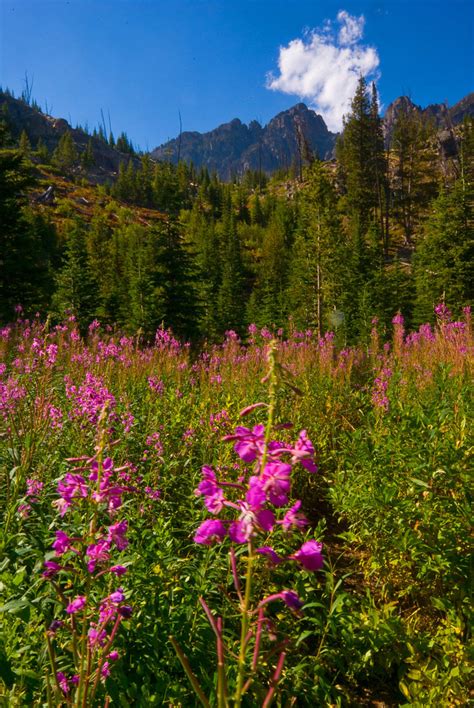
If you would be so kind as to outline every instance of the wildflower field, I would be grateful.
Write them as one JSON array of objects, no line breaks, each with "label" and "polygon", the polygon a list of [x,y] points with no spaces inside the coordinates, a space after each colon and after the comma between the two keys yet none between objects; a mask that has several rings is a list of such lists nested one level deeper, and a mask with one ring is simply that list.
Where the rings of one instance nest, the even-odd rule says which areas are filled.
[{"label": "wildflower field", "polygon": [[251,326],[245,343],[229,331],[223,344],[196,351],[163,329],[147,344],[92,322],[86,337],[80,335],[73,318],[60,327],[22,319],[0,331],[0,499],[3,521],[0,560],[0,691],[3,706],[212,706],[467,705],[468,699],[469,572],[472,337],[469,310],[456,322],[442,304],[437,309],[437,322],[408,335],[398,315],[387,341],[375,324],[367,347],[342,348],[331,333],[320,339],[312,332],[273,333]]}]

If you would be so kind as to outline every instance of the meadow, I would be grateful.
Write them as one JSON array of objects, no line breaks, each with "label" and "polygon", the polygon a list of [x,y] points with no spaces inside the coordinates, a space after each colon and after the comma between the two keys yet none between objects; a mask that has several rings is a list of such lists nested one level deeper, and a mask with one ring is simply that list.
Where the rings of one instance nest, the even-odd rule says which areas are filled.
[{"label": "meadow", "polygon": [[120,334],[94,320],[84,337],[73,318],[60,325],[22,318],[0,330],[0,499],[3,521],[0,560],[0,697],[6,706],[223,706],[467,705],[468,697],[470,478],[472,450],[472,335],[469,307],[456,322],[444,305],[436,307],[436,323],[405,333],[402,316],[396,316],[387,334],[374,322],[368,345],[345,348],[331,332],[320,338],[310,331],[271,332],[251,325],[244,343],[230,330],[223,343],[196,350],[161,328],[152,343]]}]

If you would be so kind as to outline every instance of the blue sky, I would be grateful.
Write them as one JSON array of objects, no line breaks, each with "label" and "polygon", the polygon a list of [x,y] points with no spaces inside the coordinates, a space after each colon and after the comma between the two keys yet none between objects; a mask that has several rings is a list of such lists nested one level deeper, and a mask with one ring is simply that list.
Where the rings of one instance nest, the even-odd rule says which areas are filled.
[{"label": "blue sky", "polygon": [[361,70],[376,79],[383,105],[404,93],[421,105],[444,101],[452,104],[473,90],[473,0],[367,0],[362,2],[319,0],[0,0],[0,84],[22,92],[25,70],[33,81],[33,95],[43,108],[47,102],[53,114],[81,124],[99,125],[101,107],[109,115],[116,136],[122,129],[143,149],[151,149],[178,133],[180,111],[184,130],[206,131],[237,116],[246,123],[255,118],[262,123],[302,99],[321,113],[335,130],[344,111],[355,75]]}]

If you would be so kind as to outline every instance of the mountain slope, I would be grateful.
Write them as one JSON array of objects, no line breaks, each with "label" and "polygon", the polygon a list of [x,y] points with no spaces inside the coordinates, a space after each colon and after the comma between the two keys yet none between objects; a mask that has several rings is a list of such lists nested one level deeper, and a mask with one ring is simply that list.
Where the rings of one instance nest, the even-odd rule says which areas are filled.
[{"label": "mountain slope", "polygon": [[[178,137],[156,148],[151,154],[152,159],[176,162],[180,159],[192,163],[198,168],[205,167],[210,171],[216,171],[222,179],[228,179],[247,170],[260,170],[269,173],[298,164],[303,140],[313,152],[323,159],[331,159],[334,155],[334,148],[337,135],[329,131],[322,117],[301,102],[288,110],[281,112],[264,127],[254,120],[248,126],[235,119],[207,133],[184,132]],[[461,123],[466,115],[474,115],[474,94],[470,94],[449,109],[443,104],[432,104],[424,109],[416,105],[406,96],[399,97],[388,106],[384,118],[384,133],[388,145],[396,118],[401,111],[415,111],[433,120],[441,134],[448,129]]]},{"label": "mountain slope", "polygon": [[189,162],[193,162],[196,167],[206,167],[210,172],[216,171],[222,179],[229,179],[235,174],[241,174],[247,170],[261,170],[265,172],[272,172],[283,167],[289,167],[297,160],[299,151],[298,135],[303,135],[313,152],[323,159],[331,158],[334,148],[336,136],[328,130],[322,118],[304,104],[300,103],[292,108],[277,115],[264,128],[256,121],[252,121],[248,126],[235,119],[207,133],[187,132],[157,148],[151,154],[152,159],[169,161],[176,163],[179,159]]},{"label": "mountain slope", "polygon": [[[61,136],[69,130],[77,149],[80,154],[86,149],[90,139],[92,143],[94,163],[87,171],[87,176],[91,182],[98,183],[107,181],[116,177],[121,162],[129,162],[130,154],[123,153],[109,145],[99,138],[91,136],[83,130],[72,128],[65,119],[49,116],[36,109],[4,92],[0,91],[0,111],[4,111],[11,133],[15,139],[25,130],[34,150],[40,138],[51,154],[59,143]],[[138,164],[139,160],[135,158],[131,158]]]}]

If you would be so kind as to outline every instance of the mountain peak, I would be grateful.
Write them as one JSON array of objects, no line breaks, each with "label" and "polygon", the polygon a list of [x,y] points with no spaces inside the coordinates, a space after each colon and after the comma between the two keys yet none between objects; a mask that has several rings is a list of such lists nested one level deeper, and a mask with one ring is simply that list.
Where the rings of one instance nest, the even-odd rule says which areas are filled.
[{"label": "mountain peak", "polygon": [[269,173],[283,167],[288,168],[296,161],[298,153],[298,131],[303,131],[305,138],[315,154],[323,158],[332,157],[336,136],[328,130],[322,118],[301,102],[277,114],[264,128],[255,119],[247,126],[238,119],[234,119],[207,133],[182,133],[180,140],[174,139],[155,149],[150,155],[155,159],[176,162],[180,151],[180,159],[193,162],[196,167],[205,167],[210,171],[216,171],[222,179],[228,179],[247,170],[262,170]]}]

